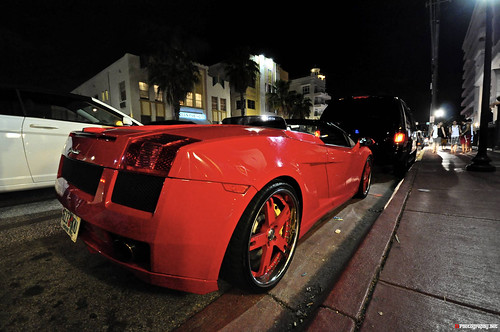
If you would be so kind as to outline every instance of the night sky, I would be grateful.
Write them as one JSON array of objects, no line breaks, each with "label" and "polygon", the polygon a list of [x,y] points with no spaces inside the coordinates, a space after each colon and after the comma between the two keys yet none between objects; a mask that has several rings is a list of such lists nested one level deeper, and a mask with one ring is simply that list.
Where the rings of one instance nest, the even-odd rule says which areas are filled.
[{"label": "night sky", "polygon": [[[0,15],[0,83],[18,84],[70,91],[128,52],[139,55],[153,51],[159,40],[169,40],[173,35],[180,36],[187,46],[195,55],[195,60],[205,65],[210,65],[224,60],[238,46],[248,46],[253,53],[271,57],[287,71],[292,79],[308,75],[313,66],[319,67],[326,76],[328,92],[334,97],[365,94],[390,94],[402,97],[413,110],[418,121],[428,120],[430,101],[431,62],[429,10],[425,5],[426,0],[370,0],[325,2],[317,1],[267,3],[256,1],[241,2],[178,0],[116,1],[92,1],[50,0],[43,1],[3,0]],[[463,57],[461,47],[474,6],[475,0],[453,0],[441,5],[441,23],[438,103],[445,108],[449,116],[458,115],[460,111]]]}]

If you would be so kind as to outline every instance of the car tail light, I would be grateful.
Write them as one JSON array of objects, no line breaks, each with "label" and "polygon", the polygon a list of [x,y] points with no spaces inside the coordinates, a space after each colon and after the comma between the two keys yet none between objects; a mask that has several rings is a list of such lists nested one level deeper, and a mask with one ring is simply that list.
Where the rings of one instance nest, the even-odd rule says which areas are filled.
[{"label": "car tail light", "polygon": [[406,136],[405,133],[396,133],[394,136],[394,142],[397,143],[402,143],[406,140]]},{"label": "car tail light", "polygon": [[154,136],[142,137],[131,142],[127,149],[122,166],[123,170],[145,173],[160,176],[167,176],[170,169],[176,156],[177,152],[181,147],[198,141],[198,140],[181,136],[164,134]]}]

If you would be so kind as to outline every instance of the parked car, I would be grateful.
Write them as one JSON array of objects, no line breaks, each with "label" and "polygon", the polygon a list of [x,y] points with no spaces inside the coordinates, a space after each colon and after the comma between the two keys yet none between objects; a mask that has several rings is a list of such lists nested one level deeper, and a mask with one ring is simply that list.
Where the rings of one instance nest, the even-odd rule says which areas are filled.
[{"label": "parked car", "polygon": [[375,140],[375,144],[371,146],[376,163],[392,163],[398,173],[403,173],[416,158],[417,146],[416,126],[411,111],[403,100],[397,97],[373,96],[361,96],[332,100],[321,116],[321,120],[338,124],[342,128],[355,140],[359,137],[367,136]]},{"label": "parked car", "polygon": [[68,135],[71,131],[78,130],[91,126],[108,126],[141,125],[139,122],[101,102],[92,98],[71,94],[63,94],[31,89],[24,89],[2,86],[0,92],[0,192],[49,187],[54,185],[60,156]]},{"label": "parked car", "polygon": [[[71,133],[61,159],[56,184],[56,191],[64,209],[61,225],[75,242],[80,238],[89,249],[134,272],[139,278],[156,285],[201,294],[217,290],[219,276],[235,285],[257,292],[269,290],[279,282],[289,267],[299,239],[323,216],[355,195],[365,198],[370,188],[372,163],[371,150],[359,142],[353,143],[339,127],[331,126],[329,137],[337,136],[338,140],[331,142],[326,137],[287,129],[285,121],[276,117],[262,117],[248,120],[260,126],[220,125],[147,126],[136,128],[86,128],[82,131]],[[282,122],[286,128],[278,129],[265,127],[268,119],[271,126]],[[241,120],[226,120],[231,124]]]}]

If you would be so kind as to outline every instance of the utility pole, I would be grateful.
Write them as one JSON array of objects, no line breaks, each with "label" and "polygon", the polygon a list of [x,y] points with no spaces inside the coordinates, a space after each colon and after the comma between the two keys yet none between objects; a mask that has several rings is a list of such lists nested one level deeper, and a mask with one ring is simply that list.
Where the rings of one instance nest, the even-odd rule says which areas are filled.
[{"label": "utility pole", "polygon": [[[433,113],[437,110],[437,96],[438,88],[437,90],[438,70],[439,46],[439,35],[440,13],[440,6],[441,0],[429,0],[425,5],[429,7],[430,17],[431,45],[431,68],[432,72],[431,81],[431,100],[430,115],[429,119],[430,123],[434,123],[434,117]],[[429,133],[431,127],[429,125]]]},{"label": "utility pole", "polygon": [[[438,70],[439,50],[440,20],[440,4],[446,2],[451,2],[451,0],[429,0],[425,6],[429,8],[430,18],[431,44],[431,68],[432,72],[431,83],[431,104],[429,118],[429,122],[432,123],[434,122],[434,113],[438,108],[437,104],[438,88]],[[429,126],[429,135],[431,130],[432,126]]]}]

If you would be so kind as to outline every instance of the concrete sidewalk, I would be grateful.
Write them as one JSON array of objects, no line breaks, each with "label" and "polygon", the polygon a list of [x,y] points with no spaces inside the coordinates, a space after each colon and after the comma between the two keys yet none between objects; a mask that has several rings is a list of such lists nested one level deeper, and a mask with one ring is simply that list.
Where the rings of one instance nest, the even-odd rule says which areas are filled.
[{"label": "concrete sidewalk", "polygon": [[496,324],[500,327],[500,154],[487,152],[498,171],[491,173],[466,172],[465,167],[477,152],[453,155],[447,151],[434,154],[426,149],[422,160],[414,165],[347,265],[324,302],[317,310],[309,326],[308,331],[438,331],[455,329],[462,324]]}]

